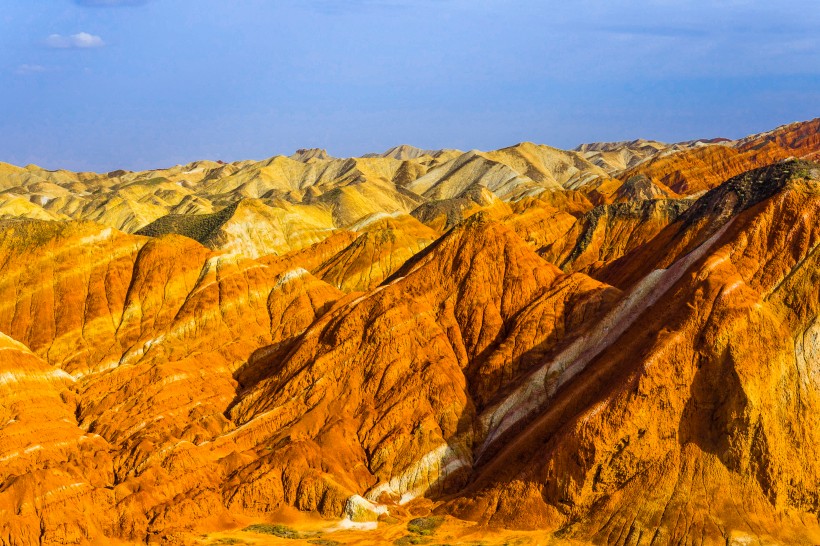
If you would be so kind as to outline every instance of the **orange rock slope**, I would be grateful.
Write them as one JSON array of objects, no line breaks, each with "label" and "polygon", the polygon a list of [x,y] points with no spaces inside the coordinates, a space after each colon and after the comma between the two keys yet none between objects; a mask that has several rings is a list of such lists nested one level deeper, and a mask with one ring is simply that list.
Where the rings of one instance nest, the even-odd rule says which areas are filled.
[{"label": "orange rock slope", "polygon": [[[320,150],[302,150],[291,157],[224,165],[206,162],[146,173],[75,173],[0,166],[0,544],[263,543],[246,525],[303,518],[306,532],[275,530],[284,542],[405,543],[521,540],[537,544],[820,544],[820,262],[820,165],[808,161],[820,151],[817,120],[734,141],[597,143],[568,152],[526,143],[494,152],[427,151],[404,146],[361,158],[339,160]],[[436,524],[422,533],[414,515]],[[317,539],[314,530],[344,530]]]}]

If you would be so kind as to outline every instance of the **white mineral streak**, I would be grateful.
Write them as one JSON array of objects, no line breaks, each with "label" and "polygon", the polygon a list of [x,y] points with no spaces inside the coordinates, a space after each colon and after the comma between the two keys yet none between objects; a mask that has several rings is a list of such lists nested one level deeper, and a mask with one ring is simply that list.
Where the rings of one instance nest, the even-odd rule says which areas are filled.
[{"label": "white mineral streak", "polygon": [[477,454],[477,460],[491,444],[509,429],[543,409],[558,389],[583,370],[591,360],[615,342],[641,315],[645,310],[653,305],[682,277],[684,273],[714,245],[730,225],[730,221],[694,250],[681,258],[669,268],[652,271],[631,289],[616,307],[609,312],[594,329],[579,337],[564,350],[531,374],[528,379],[501,401],[484,411],[480,416],[480,423],[485,433],[485,439]]},{"label": "white mineral streak", "polygon": [[387,494],[393,497],[402,497],[409,494],[413,497],[421,496],[431,489],[441,485],[449,476],[461,469],[472,465],[472,459],[467,449],[447,444],[444,444],[424,455],[402,473],[392,477],[389,481],[380,483],[371,489],[366,495],[369,500],[376,501],[383,494]]}]

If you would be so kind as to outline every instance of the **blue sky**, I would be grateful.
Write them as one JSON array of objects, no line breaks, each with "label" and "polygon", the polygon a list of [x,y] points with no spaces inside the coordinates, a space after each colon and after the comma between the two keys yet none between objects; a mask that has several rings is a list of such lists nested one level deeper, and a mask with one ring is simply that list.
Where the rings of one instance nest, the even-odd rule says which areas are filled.
[{"label": "blue sky", "polygon": [[566,1],[524,0],[5,0],[0,19],[0,161],[81,170],[137,169],[168,166],[203,158],[231,160],[289,154],[298,147],[323,147],[337,156],[356,155],[406,143],[428,148],[492,149],[526,140],[568,148],[585,141],[648,138],[671,141],[714,136],[738,137],[789,122],[820,116],[820,13],[816,0]]}]

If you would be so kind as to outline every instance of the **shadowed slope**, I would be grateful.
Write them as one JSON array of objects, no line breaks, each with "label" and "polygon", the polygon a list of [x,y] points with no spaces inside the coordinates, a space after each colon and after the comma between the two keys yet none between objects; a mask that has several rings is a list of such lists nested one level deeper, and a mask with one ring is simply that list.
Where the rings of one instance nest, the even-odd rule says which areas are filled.
[{"label": "shadowed slope", "polygon": [[[815,451],[820,441],[816,419],[820,395],[814,380],[816,362],[813,329],[820,311],[816,248],[819,241],[820,192],[817,181],[778,181],[776,170],[763,193],[748,198],[732,217],[719,222],[690,254],[678,258],[669,269],[648,275],[642,283],[654,278],[651,293],[664,293],[662,301],[650,295],[613,346],[603,346],[576,379],[559,389],[542,414],[510,441],[477,474],[469,494],[453,503],[458,513],[496,524],[562,529],[564,533],[607,544],[672,543],[695,536],[711,545],[733,540],[781,540],[788,543],[813,543],[818,537],[818,528],[798,512],[818,513],[815,491],[820,481]],[[702,198],[691,210],[714,210],[716,195]],[[798,177],[812,172],[799,165],[782,167]],[[734,191],[730,182],[724,193]]]},{"label": "shadowed slope", "polygon": [[[231,411],[232,418],[246,427],[260,427],[279,431],[271,459],[282,466],[283,480],[290,482],[300,475],[312,477],[313,496],[292,501],[299,506],[332,513],[334,506],[320,503],[325,491],[338,491],[338,484],[344,484],[349,493],[366,494],[372,501],[398,500],[405,492],[414,495],[450,490],[462,482],[471,465],[475,407],[524,372],[533,362],[522,355],[537,345],[546,350],[565,334],[564,330],[590,317],[615,294],[585,276],[569,277],[543,261],[509,230],[479,216],[467,221],[412,260],[372,293],[348,299],[310,327],[282,361],[271,360],[270,376],[253,387]],[[328,476],[316,466],[321,459],[323,468],[362,469]],[[545,323],[547,316],[562,317],[560,321]],[[575,298],[577,307],[562,304]]]}]

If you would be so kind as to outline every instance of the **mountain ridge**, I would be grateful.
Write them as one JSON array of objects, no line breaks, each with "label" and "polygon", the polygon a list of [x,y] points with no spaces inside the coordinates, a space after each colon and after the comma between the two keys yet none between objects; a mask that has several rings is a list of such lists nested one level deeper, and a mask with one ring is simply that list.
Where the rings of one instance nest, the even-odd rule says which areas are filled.
[{"label": "mountain ridge", "polygon": [[[0,516],[0,545],[112,544],[317,543],[587,544],[628,545],[820,544],[820,456],[820,163],[820,118],[733,140],[708,139],[670,145],[646,140],[583,145],[571,152],[526,142],[494,151],[422,150],[405,145],[359,158],[333,158],[320,149],[302,149],[292,156],[224,164],[206,161],[145,172],[77,173],[0,165]],[[253,529],[276,530],[269,538]]]}]

